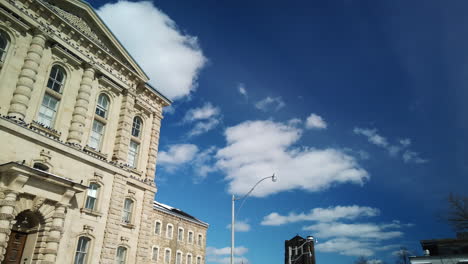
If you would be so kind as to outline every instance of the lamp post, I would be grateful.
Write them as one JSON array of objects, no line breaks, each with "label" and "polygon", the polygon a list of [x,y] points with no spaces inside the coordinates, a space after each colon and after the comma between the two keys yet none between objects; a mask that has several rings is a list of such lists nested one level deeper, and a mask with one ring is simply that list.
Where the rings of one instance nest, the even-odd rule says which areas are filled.
[{"label": "lamp post", "polygon": [[[288,248],[288,264],[293,264],[303,256],[303,255],[308,254],[310,258],[312,256],[311,247],[309,247],[309,252],[305,252],[305,254],[301,249],[302,254],[298,256],[294,259],[292,259],[292,248],[290,245]],[[307,243],[312,243],[316,242],[315,238],[312,236],[307,236],[306,241],[296,249],[296,255],[297,253],[297,249],[303,248],[303,246]]]},{"label": "lamp post", "polygon": [[231,233],[231,253],[230,264],[234,264],[234,257],[235,237],[235,201],[239,200],[243,200],[237,212],[241,209],[245,201],[245,200],[252,192],[258,184],[267,179],[271,178],[272,182],[277,182],[277,178],[274,173],[272,176],[269,176],[261,179],[243,196],[239,198],[234,195],[232,195],[232,212]]}]

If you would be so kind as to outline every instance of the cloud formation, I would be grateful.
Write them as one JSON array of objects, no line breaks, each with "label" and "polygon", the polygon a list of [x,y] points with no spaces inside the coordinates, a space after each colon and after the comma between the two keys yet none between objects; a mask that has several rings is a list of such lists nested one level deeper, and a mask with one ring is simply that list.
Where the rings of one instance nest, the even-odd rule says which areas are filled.
[{"label": "cloud formation", "polygon": [[244,84],[243,83],[239,83],[238,86],[238,90],[241,95],[247,100],[248,99],[248,95],[247,90]]},{"label": "cloud formation", "polygon": [[278,177],[278,183],[266,181],[257,187],[252,196],[262,197],[285,191],[298,189],[312,192],[327,189],[333,184],[350,183],[362,185],[369,177],[367,171],[360,167],[356,159],[340,150],[331,148],[321,149],[295,147],[294,145],[301,138],[302,130],[289,124],[270,121],[247,121],[226,129],[225,134],[227,145],[216,153],[217,164],[215,165],[227,175],[225,179],[229,182],[228,191],[234,194],[245,194],[260,178],[276,173]]},{"label": "cloud formation", "polygon": [[328,222],[343,219],[353,220],[359,217],[371,217],[379,215],[380,213],[379,209],[363,206],[354,205],[350,206],[339,206],[324,208],[316,208],[312,209],[309,213],[303,213],[297,214],[292,212],[285,216],[283,216],[275,212],[272,213],[264,217],[263,222],[262,220],[261,225],[272,226],[276,226],[303,221],[311,221]]},{"label": "cloud formation", "polygon": [[207,61],[200,47],[197,37],[188,35],[181,32],[174,21],[149,1],[136,2],[118,1],[119,2],[106,4],[97,10],[97,12],[130,53],[150,77],[150,83],[165,95],[172,99],[177,99],[188,95],[197,88],[197,80],[199,73]]},{"label": "cloud formation", "polygon": [[[247,222],[248,221],[236,221],[235,224],[235,231],[238,232],[246,232],[250,231],[251,227]],[[228,229],[231,229],[231,224],[229,224],[225,227]]]},{"label": "cloud formation", "polygon": [[355,127],[353,131],[356,135],[361,135],[366,136],[369,142],[384,149],[388,152],[390,156],[394,157],[402,155],[401,157],[405,163],[413,163],[420,164],[428,162],[428,160],[421,158],[418,153],[408,149],[411,144],[411,140],[407,138],[398,140],[398,144],[390,144],[386,138],[382,136],[377,133],[377,129],[372,129]]},{"label": "cloud formation", "polygon": [[221,116],[219,107],[215,107],[210,103],[205,103],[202,107],[189,109],[183,119],[183,123],[194,123],[194,126],[188,133],[189,136],[194,136],[202,134],[207,132],[215,128],[219,124],[221,120]]},{"label": "cloud formation", "polygon": [[325,129],[327,128],[327,124],[323,119],[322,117],[316,114],[312,113],[306,120],[306,128],[309,129]]},{"label": "cloud formation", "polygon": [[[229,258],[231,248],[229,247],[219,248],[211,247],[207,247],[206,250],[207,260],[209,263],[213,263],[226,264],[230,263],[230,256]],[[246,264],[251,263],[242,255],[244,255],[248,252],[248,248],[244,247],[240,246],[242,247],[236,247],[234,250],[235,260],[235,264],[239,264],[243,263]]]},{"label": "cloud formation", "polygon": [[176,144],[169,146],[168,151],[160,151],[158,155],[158,164],[171,168],[188,162],[192,160],[198,151],[198,147],[193,144]]},{"label": "cloud formation", "polygon": [[286,105],[281,97],[277,97],[273,98],[269,96],[255,103],[255,105],[256,108],[265,112],[273,111],[277,111],[284,107]]}]

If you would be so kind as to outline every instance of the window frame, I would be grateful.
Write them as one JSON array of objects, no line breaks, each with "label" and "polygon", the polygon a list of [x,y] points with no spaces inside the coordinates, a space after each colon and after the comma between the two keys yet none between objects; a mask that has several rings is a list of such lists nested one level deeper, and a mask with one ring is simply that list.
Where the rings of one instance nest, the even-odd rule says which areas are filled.
[{"label": "window frame", "polygon": [[[100,116],[99,117],[104,119],[107,120],[109,115],[111,102],[110,98],[106,93],[100,92],[97,98],[95,110],[94,112],[96,116]],[[107,106],[102,106],[100,100],[101,102],[101,98],[105,98],[107,102]],[[102,115],[101,116],[101,111],[104,114]]]},{"label": "window frame", "polygon": [[[88,146],[97,151],[101,151],[102,149],[105,133],[106,127],[106,123],[101,121],[95,118],[92,123],[91,128],[91,133],[90,131]],[[94,130],[95,126],[95,122],[96,124],[100,124],[102,127],[101,131],[99,132]],[[93,146],[91,142],[93,141],[94,139],[97,143],[97,146]],[[93,136],[95,134],[99,135],[99,138],[97,138]]]},{"label": "window frame", "polygon": [[[119,264],[125,264],[127,263],[128,253],[128,247],[121,245],[117,247],[116,252],[116,259],[115,257],[116,262],[114,263]],[[122,260],[118,260],[119,253],[119,249],[124,249],[124,259]]]},{"label": "window frame", "polygon": [[[151,261],[159,262],[158,261],[160,253],[160,251],[159,246],[152,246],[151,255]],[[157,254],[155,259],[154,253],[154,249],[157,249]]]},{"label": "window frame", "polygon": [[[175,264],[183,264],[183,252],[179,250],[177,250],[176,253],[175,260]],[[179,258],[180,255],[180,260]]]},{"label": "window frame", "polygon": [[[143,130],[143,123],[144,125],[143,119],[139,116],[134,116],[132,123],[132,127],[131,132],[132,137],[139,138],[141,138]],[[138,131],[139,132],[135,135],[134,131]],[[139,124],[135,123],[138,121],[139,121]],[[137,125],[140,127],[136,128],[136,126]]]},{"label": "window frame", "polygon": [[[140,144],[137,142],[133,140],[130,140],[130,144],[129,145],[127,159],[128,165],[129,165],[134,168],[137,168],[138,166],[139,155],[140,149]],[[131,152],[131,148],[132,142],[136,147],[136,149],[135,150]],[[130,161],[130,157],[132,157],[132,164]]]},{"label": "window frame", "polygon": [[[133,220],[134,211],[135,207],[135,202],[132,198],[128,197],[127,196],[124,200],[124,202],[122,210],[122,218],[121,220],[123,224],[128,224],[126,225],[132,224]],[[126,202],[129,201],[131,202],[131,207],[129,211],[127,210],[126,209]]]},{"label": "window frame", "polygon": [[[162,233],[162,226],[163,228],[162,223],[160,220],[155,220],[154,228],[153,231],[154,229],[154,234],[157,235],[161,235]],[[159,232],[156,232],[156,227],[159,222],[160,227],[159,225]]]},{"label": "window frame", "polygon": [[[88,257],[90,254],[90,252],[92,240],[90,237],[81,235],[82,236],[79,236],[77,241],[76,244],[76,248],[74,256],[73,261],[74,264],[84,264],[88,263]],[[82,239],[86,241],[86,247],[84,252],[80,251],[80,242]],[[82,262],[77,262],[78,260],[77,261],[78,254],[84,254],[84,258]]]},{"label": "window frame", "polygon": [[[98,203],[100,196],[102,186],[100,183],[93,181],[91,181],[88,186],[87,193],[86,191],[85,203],[83,208],[94,212],[98,211],[99,205],[98,207]],[[94,200],[93,208],[90,208],[86,205],[88,205],[88,197],[90,197],[89,193],[90,187],[91,185],[95,185],[97,186],[96,193],[96,197],[91,197],[95,199]]]},{"label": "window frame", "polygon": [[[174,228],[173,224],[168,223],[166,226],[166,238],[171,239],[173,238],[173,234]],[[171,232],[169,236],[169,233],[169,227],[171,227]]]},{"label": "window frame", "polygon": [[[172,251],[170,248],[165,248],[164,253],[164,259],[163,263],[165,264],[169,264],[171,263],[171,259]],[[169,261],[166,261],[167,260]]]},{"label": "window frame", "polygon": [[203,244],[203,235],[199,233],[198,232],[197,240],[197,244],[198,246],[202,246]]},{"label": "window frame", "polygon": [[[49,72],[49,77],[48,75],[46,86],[49,90],[61,95],[63,94],[64,88],[67,81],[67,74],[68,76],[66,69],[62,66],[58,64],[53,64]],[[63,76],[62,81],[57,78],[60,72]],[[60,86],[58,90],[54,89],[56,85]],[[51,81],[53,85],[49,86],[49,84]],[[56,70],[55,74],[54,73],[54,69]],[[53,73],[55,76],[52,76]]]},{"label": "window frame", "polygon": [[194,232],[192,230],[188,230],[187,241],[188,244],[193,244],[194,240]]},{"label": "window frame", "polygon": [[177,237],[177,241],[182,242],[184,241],[184,231],[185,231],[183,227],[178,227]]},{"label": "window frame", "polygon": [[[191,253],[187,253],[186,256],[186,264],[193,264],[193,255]],[[190,258],[190,263],[189,260],[189,256]]]}]

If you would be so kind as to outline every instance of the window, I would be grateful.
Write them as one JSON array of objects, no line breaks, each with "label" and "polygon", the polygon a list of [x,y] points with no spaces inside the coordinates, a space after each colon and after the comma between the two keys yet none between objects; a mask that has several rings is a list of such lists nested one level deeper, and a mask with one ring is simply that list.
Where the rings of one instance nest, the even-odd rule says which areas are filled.
[{"label": "window", "polygon": [[87,259],[88,250],[90,242],[90,239],[86,237],[80,237],[78,241],[77,248],[76,250],[74,264],[85,264]]},{"label": "window", "polygon": [[194,232],[190,231],[188,233],[188,243],[192,244],[193,242],[193,233]]},{"label": "window", "polygon": [[164,260],[164,264],[170,264],[171,256],[171,251],[170,249],[166,249],[165,251]]},{"label": "window", "polygon": [[168,223],[166,231],[166,236],[167,238],[171,238],[172,240],[173,232],[173,227],[170,223],[169,225]]},{"label": "window", "polygon": [[160,235],[161,233],[161,222],[157,221],[156,223],[155,221],[155,228],[154,230],[155,234]]},{"label": "window", "polygon": [[120,246],[117,249],[116,260],[116,264],[125,264],[126,262],[127,248]]},{"label": "window", "polygon": [[138,154],[139,148],[139,144],[133,141],[130,141],[128,156],[128,163],[131,167],[136,168],[137,166]]},{"label": "window", "polygon": [[95,183],[91,183],[88,188],[86,201],[85,206],[86,209],[95,210],[96,210],[96,202],[98,197],[99,191],[100,186],[99,185]]},{"label": "window", "polygon": [[104,129],[105,125],[102,123],[94,119],[93,124],[90,139],[89,146],[94,149],[96,150],[100,150],[103,137],[104,133]]},{"label": "window", "polygon": [[133,121],[132,130],[132,136],[136,137],[140,137],[141,130],[142,126],[142,119],[139,117],[134,117]]},{"label": "window", "polygon": [[126,198],[124,202],[123,214],[122,221],[122,222],[127,223],[131,223],[132,213],[133,207],[133,203],[135,203],[131,200],[132,199]]},{"label": "window", "polygon": [[182,264],[182,254],[181,252],[177,252],[176,257],[176,264]]},{"label": "window", "polygon": [[199,256],[197,256],[196,264],[201,264],[201,257]]},{"label": "window", "polygon": [[186,263],[187,264],[192,264],[192,255],[191,254],[187,254]]},{"label": "window", "polygon": [[6,34],[6,33],[0,31],[0,62],[4,62],[6,55],[9,44],[8,38]]},{"label": "window", "polygon": [[178,241],[183,241],[183,237],[184,229],[183,228],[179,228],[178,231]]},{"label": "window", "polygon": [[107,119],[108,110],[109,106],[109,97],[104,94],[100,94],[98,98],[98,100],[95,113],[99,116],[103,118]]},{"label": "window", "polygon": [[49,88],[54,91],[58,93],[62,93],[63,88],[66,77],[65,70],[61,67],[57,65],[54,65],[51,70],[48,81],[47,86]]},{"label": "window", "polygon": [[200,246],[202,246],[202,242],[203,238],[201,234],[198,234],[198,239],[197,244]]},{"label": "window", "polygon": [[157,247],[153,247],[152,250],[152,256],[151,260],[153,261],[157,261],[158,259],[159,252],[159,248]]},{"label": "window", "polygon": [[36,162],[35,164],[34,162],[33,168],[38,169],[44,171],[49,171],[49,167],[46,165],[42,163]]},{"label": "window", "polygon": [[53,125],[58,106],[59,100],[46,93],[44,96],[41,106],[39,110],[38,122],[48,127],[52,127]]}]

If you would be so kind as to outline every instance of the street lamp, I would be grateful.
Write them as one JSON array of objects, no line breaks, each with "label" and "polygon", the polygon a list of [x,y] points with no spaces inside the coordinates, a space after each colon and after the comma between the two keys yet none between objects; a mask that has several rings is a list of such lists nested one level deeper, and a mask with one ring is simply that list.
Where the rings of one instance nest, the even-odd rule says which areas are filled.
[{"label": "street lamp", "polygon": [[[311,247],[309,247],[309,251],[304,253],[303,250],[301,250],[302,254],[298,256],[294,259],[292,259],[292,248],[290,245],[288,248],[289,255],[288,253],[288,264],[293,264],[304,255],[308,254],[310,258],[312,256]],[[306,241],[296,249],[296,255],[298,249],[303,248],[303,246],[307,243],[312,243],[316,242],[315,238],[312,236],[307,236]]]},{"label": "street lamp", "polygon": [[252,192],[259,183],[267,179],[271,178],[272,182],[276,182],[277,180],[277,175],[276,177],[274,173],[272,176],[269,176],[261,179],[251,188],[249,192],[248,192],[243,196],[239,198],[236,198],[235,195],[232,195],[232,212],[231,233],[231,253],[230,264],[234,264],[234,252],[235,238],[234,240],[235,234],[235,201],[238,200],[242,200],[242,202],[237,212],[237,214],[242,207],[245,201],[245,200]]}]

